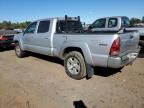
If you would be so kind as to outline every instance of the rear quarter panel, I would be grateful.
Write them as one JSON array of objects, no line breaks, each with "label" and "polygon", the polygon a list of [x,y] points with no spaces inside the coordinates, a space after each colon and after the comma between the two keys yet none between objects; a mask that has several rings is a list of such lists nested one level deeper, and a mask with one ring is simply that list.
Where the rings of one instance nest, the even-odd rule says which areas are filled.
[{"label": "rear quarter panel", "polygon": [[[54,52],[56,56],[62,55],[63,52],[65,48],[70,47],[77,47],[82,49],[84,56],[85,59],[87,63],[93,66],[98,66],[107,67],[107,61],[109,56],[109,52],[113,41],[115,38],[115,36],[111,34],[104,34],[106,35],[100,34],[64,34],[66,35],[62,34],[64,35],[58,37],[58,35],[56,36],[54,36]],[[65,40],[64,38],[65,36]]]}]

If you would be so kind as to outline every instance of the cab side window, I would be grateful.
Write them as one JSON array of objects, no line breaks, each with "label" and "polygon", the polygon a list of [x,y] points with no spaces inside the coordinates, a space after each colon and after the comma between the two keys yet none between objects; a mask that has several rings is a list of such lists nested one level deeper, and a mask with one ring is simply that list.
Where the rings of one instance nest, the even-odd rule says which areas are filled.
[{"label": "cab side window", "polygon": [[35,32],[37,24],[37,22],[33,22],[35,23],[31,23],[26,30],[26,31],[24,32],[29,34],[30,32],[30,34]]},{"label": "cab side window", "polygon": [[92,28],[105,28],[106,23],[106,19],[104,18],[105,19],[100,19],[95,21],[92,25]]},{"label": "cab side window", "polygon": [[50,23],[50,21],[48,20],[46,21],[40,21],[38,28],[37,34],[38,33],[45,33],[49,31]]},{"label": "cab side window", "polygon": [[118,22],[118,19],[116,18],[110,18],[108,22],[108,26],[109,28],[113,28],[117,26]]},{"label": "cab side window", "polygon": [[123,17],[122,20],[121,24],[123,28],[124,27],[129,27],[130,23],[129,18],[125,17]]}]

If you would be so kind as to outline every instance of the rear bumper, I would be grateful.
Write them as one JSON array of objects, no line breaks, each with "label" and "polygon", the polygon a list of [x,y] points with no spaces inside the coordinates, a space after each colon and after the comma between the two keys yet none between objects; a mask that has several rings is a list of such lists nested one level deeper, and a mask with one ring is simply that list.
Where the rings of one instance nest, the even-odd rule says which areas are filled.
[{"label": "rear bumper", "polygon": [[111,68],[120,68],[127,65],[131,64],[137,57],[139,53],[140,49],[139,47],[138,49],[136,49],[133,53],[129,53],[121,57],[109,57],[108,60],[108,67]]},{"label": "rear bumper", "polygon": [[3,47],[8,46],[13,44],[15,42],[12,40],[8,40],[4,41],[0,41],[0,47]]}]

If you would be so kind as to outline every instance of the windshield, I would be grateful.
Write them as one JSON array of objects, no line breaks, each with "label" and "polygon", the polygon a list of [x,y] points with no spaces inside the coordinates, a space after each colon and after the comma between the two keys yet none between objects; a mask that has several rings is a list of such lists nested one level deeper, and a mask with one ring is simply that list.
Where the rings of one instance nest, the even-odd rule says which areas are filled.
[{"label": "windshield", "polygon": [[106,20],[107,19],[100,19],[96,20],[92,25],[91,24],[92,28],[105,28]]}]

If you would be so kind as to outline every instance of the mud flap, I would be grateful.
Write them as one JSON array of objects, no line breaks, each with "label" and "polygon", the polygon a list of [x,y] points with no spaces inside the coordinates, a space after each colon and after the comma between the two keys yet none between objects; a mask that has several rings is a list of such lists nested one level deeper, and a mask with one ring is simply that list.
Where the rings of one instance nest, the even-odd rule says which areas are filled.
[{"label": "mud flap", "polygon": [[86,66],[87,72],[87,79],[93,78],[92,77],[94,74],[94,68],[91,66],[87,64]]}]

